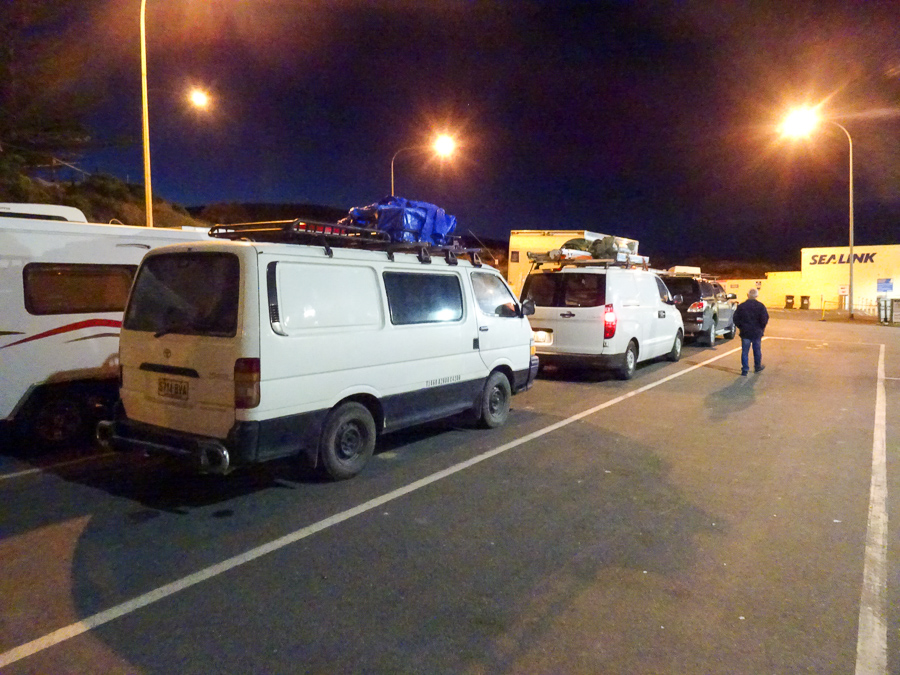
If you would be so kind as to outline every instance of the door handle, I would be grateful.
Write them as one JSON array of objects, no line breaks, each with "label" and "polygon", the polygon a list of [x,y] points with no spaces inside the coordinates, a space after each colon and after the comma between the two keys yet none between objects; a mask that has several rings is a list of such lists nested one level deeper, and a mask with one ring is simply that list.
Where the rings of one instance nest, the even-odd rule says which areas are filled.
[{"label": "door handle", "polygon": [[665,310],[659,310],[658,313],[658,318],[665,318],[666,314]]},{"label": "door handle", "polygon": [[561,313],[558,315],[563,318],[571,318],[575,316],[576,315],[572,312],[569,311]]},{"label": "door handle", "polygon": [[483,332],[487,332],[489,329],[489,327],[487,326],[479,326],[479,331]]}]

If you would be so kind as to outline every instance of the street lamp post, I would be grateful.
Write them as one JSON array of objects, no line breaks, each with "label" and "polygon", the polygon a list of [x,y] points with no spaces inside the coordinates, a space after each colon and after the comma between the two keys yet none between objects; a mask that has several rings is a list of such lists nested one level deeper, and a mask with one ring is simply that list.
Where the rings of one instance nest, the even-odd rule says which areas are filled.
[{"label": "street lamp post", "polygon": [[146,0],[141,0],[140,28],[141,50],[142,101],[142,125],[145,195],[146,226],[152,228],[153,224],[151,177],[149,135],[148,93],[147,80],[146,46],[145,15]]},{"label": "street lamp post", "polygon": [[[832,120],[825,120],[841,129],[847,137],[849,145],[849,276],[848,299],[848,313],[851,321],[854,317],[853,303],[854,297],[854,277],[853,273],[854,257],[854,204],[853,181],[853,147],[851,135],[844,126]],[[819,122],[819,116],[815,109],[802,108],[792,111],[786,118],[782,126],[782,131],[785,135],[794,136],[808,136]]]},{"label": "street lamp post", "polygon": [[831,121],[831,123],[838,127],[844,132],[847,137],[849,145],[849,272],[848,305],[849,317],[852,321],[854,317],[853,305],[854,299],[854,277],[853,273],[854,257],[854,207],[853,184],[853,150],[852,139],[848,130],[843,126],[837,122]]},{"label": "street lamp post", "polygon": [[[443,134],[438,136],[430,147],[439,157],[447,157],[451,155],[455,149],[456,143],[454,139],[448,135]],[[395,196],[394,165],[395,159],[403,152],[413,150],[421,151],[427,148],[424,146],[417,145],[415,146],[409,146],[401,148],[395,152],[391,160],[391,196]]]}]

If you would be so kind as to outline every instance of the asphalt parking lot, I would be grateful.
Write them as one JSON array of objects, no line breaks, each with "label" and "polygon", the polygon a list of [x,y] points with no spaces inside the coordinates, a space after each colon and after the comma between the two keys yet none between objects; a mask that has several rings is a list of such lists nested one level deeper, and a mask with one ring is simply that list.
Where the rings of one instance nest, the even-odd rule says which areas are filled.
[{"label": "asphalt parking lot", "polygon": [[681,362],[647,364],[627,383],[597,373],[545,372],[532,390],[516,398],[509,425],[485,432],[444,422],[385,438],[370,466],[354,480],[330,484],[282,462],[223,478],[187,476],[156,460],[74,448],[41,458],[0,455],[0,667],[4,673],[550,673],[886,673],[900,670],[898,401],[900,390],[900,328],[775,309],[763,347],[766,372],[740,378],[739,341],[719,340],[714,349],[687,344]]}]

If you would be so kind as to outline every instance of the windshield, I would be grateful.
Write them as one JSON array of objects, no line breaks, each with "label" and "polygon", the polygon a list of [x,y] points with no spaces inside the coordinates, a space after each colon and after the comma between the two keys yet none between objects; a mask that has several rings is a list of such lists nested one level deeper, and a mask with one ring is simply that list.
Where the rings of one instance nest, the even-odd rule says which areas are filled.
[{"label": "windshield", "polygon": [[523,300],[532,299],[537,307],[593,307],[605,305],[605,274],[587,273],[541,273],[531,275],[527,278],[523,293]]},{"label": "windshield", "polygon": [[164,254],[148,257],[140,267],[126,312],[123,327],[129,330],[153,332],[156,337],[171,333],[186,335],[200,335],[220,337],[233,337],[236,333],[239,290],[239,262],[236,256],[226,253],[201,253],[191,252]]},{"label": "windshield", "polygon": [[663,277],[663,280],[671,293],[674,295],[679,294],[686,298],[689,296],[694,296],[698,295],[696,288],[696,283],[689,277]]}]

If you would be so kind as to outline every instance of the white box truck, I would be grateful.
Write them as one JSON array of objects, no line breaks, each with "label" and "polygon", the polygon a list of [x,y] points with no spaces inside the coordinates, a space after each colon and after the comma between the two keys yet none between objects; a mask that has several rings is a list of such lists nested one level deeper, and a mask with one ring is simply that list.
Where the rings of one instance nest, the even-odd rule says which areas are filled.
[{"label": "white box truck", "polygon": [[[566,242],[573,239],[584,239],[590,242],[611,236],[587,230],[573,230],[512,230],[510,234],[507,279],[517,295],[521,294],[525,280],[532,268],[531,261],[528,257],[528,253],[545,254],[554,249],[558,249]],[[632,254],[638,254],[638,241],[621,237],[613,237],[619,246],[627,246]]]},{"label": "white box truck", "polygon": [[83,213],[76,208],[52,205],[0,203],[0,421],[12,431],[20,452],[41,446],[66,444],[89,436],[97,419],[117,398],[119,329],[125,304],[138,264],[147,251],[162,245],[208,238],[206,229],[177,230],[88,223]]}]

